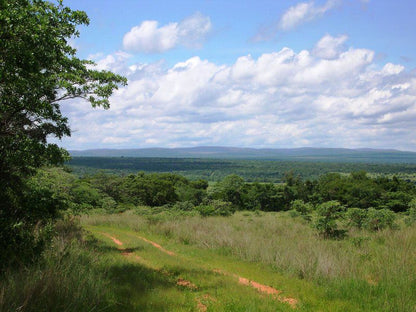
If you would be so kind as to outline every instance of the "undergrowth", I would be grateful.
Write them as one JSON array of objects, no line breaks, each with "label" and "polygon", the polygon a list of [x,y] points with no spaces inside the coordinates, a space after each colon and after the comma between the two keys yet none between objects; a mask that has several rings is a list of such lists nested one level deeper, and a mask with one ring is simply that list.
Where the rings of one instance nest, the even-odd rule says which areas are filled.
[{"label": "undergrowth", "polygon": [[108,282],[105,277],[105,273],[95,264],[99,262],[98,255],[91,252],[91,245],[88,239],[84,239],[81,227],[73,219],[59,221],[55,226],[56,234],[51,244],[37,263],[5,272],[0,278],[0,311],[104,311],[114,306],[114,299],[108,287]]}]

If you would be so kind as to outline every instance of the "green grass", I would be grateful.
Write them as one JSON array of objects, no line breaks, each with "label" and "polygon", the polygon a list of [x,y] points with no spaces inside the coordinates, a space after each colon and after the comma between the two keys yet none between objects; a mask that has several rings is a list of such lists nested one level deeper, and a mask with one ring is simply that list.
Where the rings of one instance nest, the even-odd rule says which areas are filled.
[{"label": "green grass", "polygon": [[[373,233],[362,231],[353,231],[346,240],[323,240],[316,236],[313,230],[301,218],[294,219],[283,213],[260,213],[242,212],[228,218],[215,217],[203,218],[197,216],[185,217],[175,217],[161,214],[157,216],[136,216],[131,212],[119,215],[85,217],[82,222],[95,233],[100,230],[105,230],[128,241],[137,241],[139,235],[145,236],[176,252],[179,256],[174,260],[166,260],[166,256],[155,256],[144,250],[136,252],[151,263],[170,269],[176,266],[178,272],[191,265],[198,265],[199,269],[210,270],[217,268],[243,276],[266,285],[270,285],[299,300],[298,310],[311,311],[414,311],[416,304],[416,257],[416,229],[412,227],[404,227],[399,230],[389,230]],[[205,279],[209,279],[205,273],[204,278],[192,276],[199,283],[203,285]],[[238,296],[237,292],[221,302],[231,302],[233,297]],[[230,311],[224,304],[214,310]],[[223,289],[228,289],[232,285],[226,285]],[[268,308],[261,306],[260,311]],[[168,261],[180,261],[174,263]]]},{"label": "green grass", "polygon": [[35,264],[6,272],[0,276],[0,311],[88,311],[107,311],[111,307],[115,307],[116,300],[109,288],[110,282],[105,276],[105,272],[107,264],[105,260],[99,258],[94,247],[96,241],[90,237],[82,238],[81,229],[72,222],[58,222],[56,229],[58,233],[51,245],[45,252],[42,258]]},{"label": "green grass", "polygon": [[[131,302],[122,309],[137,309],[147,311],[197,311],[198,300],[202,302],[212,311],[293,311],[289,305],[278,301],[269,296],[258,293],[255,289],[239,284],[237,278],[231,275],[225,275],[215,272],[215,268],[228,268],[220,256],[212,259],[213,254],[208,251],[200,252],[195,248],[166,244],[165,248],[171,248],[177,255],[172,256],[165,253],[139,238],[137,233],[127,229],[105,226],[87,226],[89,230],[101,240],[116,248],[112,240],[101,233],[109,234],[123,242],[122,248],[132,251],[134,255],[126,256],[119,255],[116,263],[124,269],[118,270],[111,280],[118,281],[119,285],[114,288],[122,302]],[[245,272],[249,278],[247,269],[256,269],[241,263],[236,263],[229,260],[228,265],[232,264],[238,268],[236,273]],[[180,280],[186,280],[197,286],[190,288],[176,284]],[[154,236],[146,235],[147,239],[158,239]],[[139,260],[134,256],[140,256]],[[121,276],[117,275],[122,271]]]},{"label": "green grass", "polygon": [[[139,209],[140,215],[132,210],[121,214],[81,216],[81,224],[86,231],[82,233],[75,223],[63,223],[57,228],[58,234],[40,262],[21,270],[7,272],[0,280],[0,311],[205,311],[311,311],[416,311],[416,228],[403,226],[398,230],[389,230],[373,233],[355,230],[344,240],[323,240],[316,236],[314,230],[301,218],[291,218],[288,213],[271,213],[239,212],[229,218],[177,215],[164,211],[154,214],[145,209]],[[239,276],[279,290],[279,298],[293,298],[298,301],[295,308],[253,288],[239,283]],[[143,238],[157,243],[176,255],[170,255],[155,247]],[[118,246],[111,237],[120,240],[124,245]],[[189,286],[183,285],[177,281],[189,281]]]}]

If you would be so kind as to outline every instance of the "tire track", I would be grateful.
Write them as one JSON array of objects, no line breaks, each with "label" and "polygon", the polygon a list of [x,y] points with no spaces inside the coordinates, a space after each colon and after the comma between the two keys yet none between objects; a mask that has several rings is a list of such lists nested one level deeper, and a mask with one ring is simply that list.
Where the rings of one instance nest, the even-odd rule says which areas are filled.
[{"label": "tire track", "polygon": [[[176,282],[176,285],[193,291],[198,290],[198,286],[186,279],[178,278]],[[128,257],[134,257],[135,260],[142,262],[147,262],[141,256],[135,255],[132,249],[127,248],[121,249],[123,248],[118,248],[123,256]],[[149,243],[163,252],[174,257],[176,254],[163,248],[162,246],[143,237],[138,237],[148,243]],[[123,246],[123,242],[107,233],[103,232],[99,233],[111,239],[114,243],[120,247]],[[207,312],[207,306],[201,302],[201,299],[195,298],[197,305],[197,310],[201,312]],[[166,276],[171,276],[170,272],[161,269],[153,268],[155,270]],[[203,299],[204,298],[213,298],[208,295],[204,295]]]},{"label": "tire track", "polygon": [[[298,300],[294,298],[282,296],[282,291],[274,288],[243,277],[235,274],[229,273],[220,269],[214,269],[213,272],[219,274],[236,278],[239,284],[251,287],[257,290],[258,292],[266,294],[271,296],[275,299],[283,303],[289,304],[293,308],[297,308]],[[174,252],[167,250],[160,245],[142,236],[134,235],[138,238],[150,244],[161,251],[171,256],[177,256]],[[196,285],[189,281],[181,278],[178,278],[175,285],[187,288],[191,290],[197,290],[198,288]],[[122,255],[126,256],[130,256],[134,255],[137,260],[144,260],[138,256],[133,254],[133,251],[126,249],[119,249]],[[124,245],[121,241],[107,233],[103,232],[99,232],[103,235],[111,239],[113,242],[119,246]],[[199,298],[196,298],[197,305],[198,311],[207,311],[207,306],[203,304]],[[208,295],[205,295],[204,298],[209,298],[216,300]],[[165,272],[165,274],[169,275],[169,272]],[[157,271],[161,272],[161,270],[156,269]]]}]

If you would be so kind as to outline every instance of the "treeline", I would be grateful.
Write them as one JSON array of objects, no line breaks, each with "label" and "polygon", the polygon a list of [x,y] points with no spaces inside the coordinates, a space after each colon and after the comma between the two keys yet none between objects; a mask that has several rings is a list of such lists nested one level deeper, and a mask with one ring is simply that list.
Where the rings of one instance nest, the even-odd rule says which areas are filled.
[{"label": "treeline", "polygon": [[[238,175],[229,175],[218,182],[209,182],[203,179],[191,180],[181,175],[170,173],[147,173],[141,172],[124,176],[100,172],[95,174],[78,177],[65,168],[49,167],[38,170],[37,174],[26,180],[15,200],[15,207],[26,207],[11,211],[10,216],[3,213],[2,222],[1,258],[3,266],[7,267],[9,263],[17,263],[37,258],[53,234],[53,220],[62,215],[73,215],[94,212],[107,213],[117,213],[145,206],[152,211],[160,210],[182,214],[198,214],[204,216],[228,216],[239,210],[264,211],[289,211],[292,216],[302,218],[311,224],[323,237],[341,237],[346,228],[353,227],[377,230],[387,227],[394,228],[397,213],[405,214],[405,221],[410,224],[416,221],[416,187],[413,183],[394,177],[371,177],[364,171],[354,172],[349,174],[327,173],[315,180],[305,180],[291,172],[285,174],[284,183],[256,182],[248,182]],[[18,219],[13,227],[7,227],[7,217]],[[42,220],[42,226],[37,226],[38,220]]]},{"label": "treeline", "polygon": [[[238,175],[230,175],[218,182],[209,184],[206,180],[190,180],[180,175],[171,173],[139,173],[122,176],[100,172],[93,175],[89,175],[79,178],[72,174],[56,167],[40,171],[30,182],[47,187],[46,195],[53,191],[52,199],[64,204],[73,211],[79,213],[96,208],[104,209],[109,212],[121,211],[140,205],[154,207],[164,206],[168,209],[189,210],[196,210],[205,215],[212,214],[229,214],[237,210],[283,211],[297,208],[298,211],[311,210],[326,202],[336,201],[346,209],[354,208],[361,209],[383,209],[395,212],[406,212],[416,197],[416,186],[412,183],[395,177],[391,178],[381,177],[372,178],[364,171],[355,172],[348,174],[328,173],[315,180],[305,180],[291,172],[285,174],[284,179],[285,183],[277,184],[272,183],[248,182]],[[299,208],[300,202],[311,208]],[[44,202],[48,202],[46,196]]]}]

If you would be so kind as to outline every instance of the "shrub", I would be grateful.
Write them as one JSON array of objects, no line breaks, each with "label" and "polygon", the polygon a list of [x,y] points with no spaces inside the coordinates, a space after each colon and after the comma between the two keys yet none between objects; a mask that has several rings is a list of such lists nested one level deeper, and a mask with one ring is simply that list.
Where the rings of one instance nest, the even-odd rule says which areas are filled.
[{"label": "shrub", "polygon": [[394,212],[390,210],[386,209],[380,209],[378,210],[373,208],[369,208],[367,211],[367,215],[364,223],[364,227],[369,230],[372,231],[377,231],[388,227],[392,229],[398,227],[395,223],[396,216]]},{"label": "shrub", "polygon": [[415,223],[416,221],[416,198],[413,198],[409,203],[407,213],[408,215],[404,220],[406,224],[407,225],[411,225]]},{"label": "shrub", "polygon": [[315,221],[314,226],[318,231],[319,235],[323,236],[325,238],[342,238],[345,234],[345,230],[338,230],[337,219],[342,213],[345,209],[345,207],[341,205],[338,201],[329,201],[318,205],[317,209],[317,213],[318,217]]},{"label": "shrub", "polygon": [[173,205],[172,209],[176,210],[187,211],[191,211],[195,209],[195,207],[193,203],[189,201],[180,201],[182,202],[177,202]]},{"label": "shrub", "polygon": [[301,214],[302,215],[306,215],[312,211],[313,209],[313,208],[312,204],[308,203],[306,203],[302,200],[295,200],[291,202],[291,208],[295,210]]},{"label": "shrub", "polygon": [[202,216],[206,217],[207,216],[229,216],[233,214],[234,212],[233,206],[230,202],[226,202],[219,200],[211,200],[205,205],[201,205],[196,207],[196,209],[201,215]]},{"label": "shrub", "polygon": [[345,215],[347,219],[348,226],[353,226],[358,228],[361,229],[366,220],[367,215],[367,211],[363,209],[357,208],[350,208],[346,211]]}]

